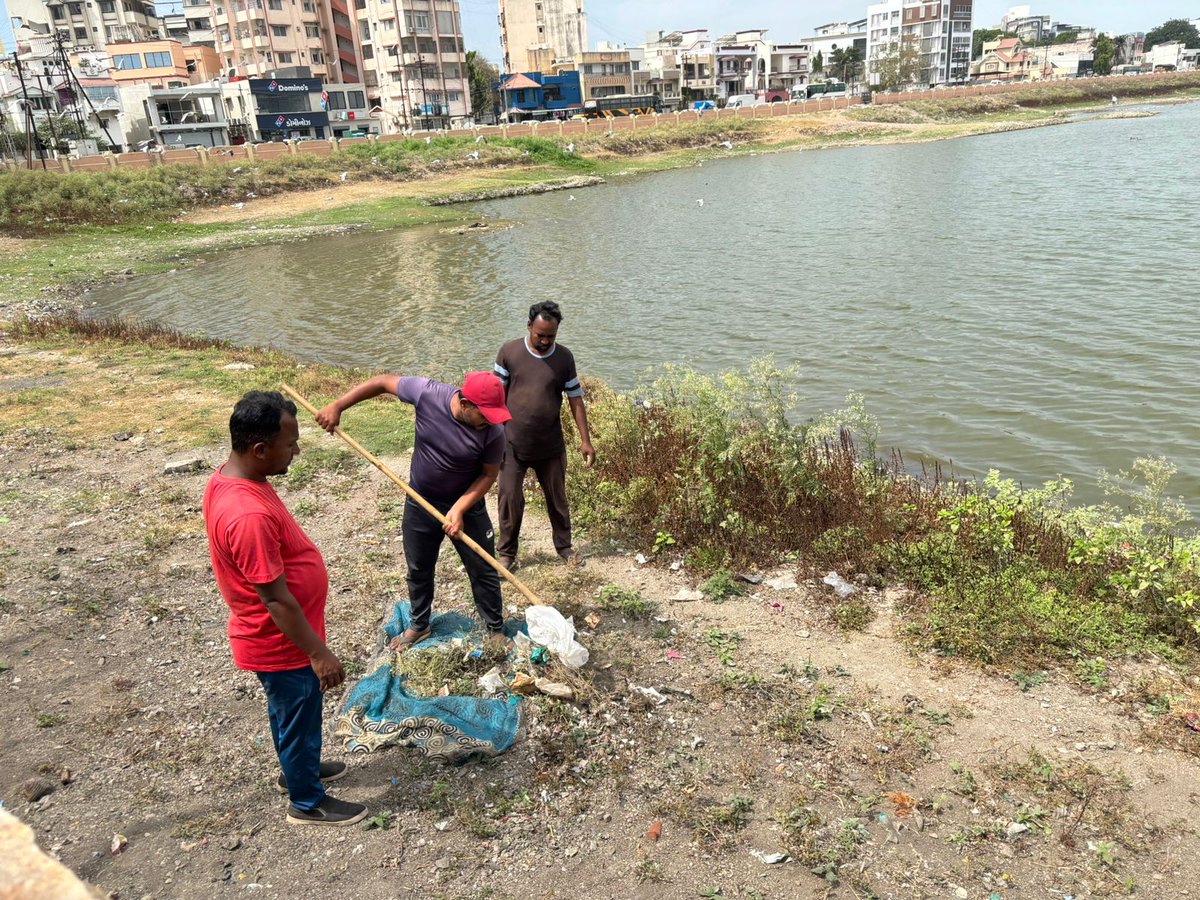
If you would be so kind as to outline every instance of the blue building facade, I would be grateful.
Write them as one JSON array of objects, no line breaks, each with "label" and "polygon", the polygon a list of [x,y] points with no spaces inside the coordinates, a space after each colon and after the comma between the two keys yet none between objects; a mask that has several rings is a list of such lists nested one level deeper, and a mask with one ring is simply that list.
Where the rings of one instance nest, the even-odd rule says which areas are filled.
[{"label": "blue building facade", "polygon": [[533,118],[567,118],[576,113],[582,112],[582,96],[578,71],[567,71],[554,75],[547,75],[539,72],[519,73],[503,76],[498,85],[504,112],[510,121]]}]

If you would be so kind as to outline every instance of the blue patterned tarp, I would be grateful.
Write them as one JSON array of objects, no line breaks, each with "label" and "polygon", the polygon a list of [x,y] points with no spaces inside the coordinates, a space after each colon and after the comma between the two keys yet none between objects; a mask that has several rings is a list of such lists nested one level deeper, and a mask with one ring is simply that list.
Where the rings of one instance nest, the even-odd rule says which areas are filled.
[{"label": "blue patterned tarp", "polygon": [[[395,653],[386,645],[408,627],[411,611],[408,602],[399,602],[384,628],[384,645],[369,667],[369,672],[350,689],[335,720],[334,735],[341,738],[346,749],[353,752],[369,752],[389,746],[409,746],[429,757],[450,763],[457,763],[476,755],[495,756],[509,749],[523,732],[519,699],[496,700],[462,696],[422,697],[410,694],[404,687],[405,677],[391,672]],[[434,617],[430,623],[431,635],[406,652],[466,652],[472,645],[481,646],[482,635],[474,619],[450,611]],[[509,622],[505,633],[516,634],[517,625]]]}]

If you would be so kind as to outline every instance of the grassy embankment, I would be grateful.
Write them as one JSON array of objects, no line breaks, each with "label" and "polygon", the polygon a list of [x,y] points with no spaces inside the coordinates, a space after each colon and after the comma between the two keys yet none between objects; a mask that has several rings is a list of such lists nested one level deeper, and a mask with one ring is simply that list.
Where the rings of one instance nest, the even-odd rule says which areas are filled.
[{"label": "grassy embankment", "polygon": [[[876,586],[903,584],[913,587],[898,609],[911,644],[1007,672],[1029,672],[1059,664],[1085,674],[1104,667],[1104,657],[1151,652],[1187,665],[1200,631],[1200,546],[1181,503],[1169,497],[1170,467],[1158,460],[1138,460],[1131,473],[1106,478],[1114,506],[1070,506],[1071,484],[1062,480],[1031,491],[993,474],[982,486],[948,482],[933,474],[918,478],[874,458],[874,424],[859,404],[798,426],[787,422],[789,374],[764,361],[745,372],[710,377],[675,368],[631,395],[620,395],[597,383],[589,385],[590,418],[603,451],[596,469],[572,468],[569,486],[576,521],[594,543],[608,537],[665,558],[684,556],[689,571],[707,579],[705,591],[714,601],[741,590],[732,573],[751,567],[794,566],[817,577],[831,570]],[[15,323],[10,336],[22,344],[105,360],[97,375],[73,379],[69,355],[54,364],[64,383],[0,394],[0,434],[40,434],[71,446],[97,447],[118,430],[165,427],[184,445],[211,446],[224,438],[213,429],[242,390],[289,381],[321,404],[365,373],[297,363],[282,353],[245,349],[120,324],[48,319]],[[381,455],[395,453],[411,444],[411,420],[385,404],[366,404],[348,413],[345,427]],[[857,595],[831,602],[830,617],[844,628],[862,628],[875,612]],[[339,448],[308,453],[303,466],[356,466],[361,462]],[[162,403],[145,405],[146,392],[179,399],[165,416]],[[233,358],[253,362],[254,371],[228,371],[221,367]]]},{"label": "grassy embankment", "polygon": [[[129,272],[142,273],[177,268],[196,256],[226,248],[308,237],[323,230],[353,227],[389,228],[462,220],[460,208],[430,205],[430,201],[591,175],[607,177],[686,165],[730,153],[719,145],[729,139],[738,153],[943,139],[1060,122],[1066,113],[1105,102],[1114,91],[1126,99],[1197,96],[1200,92],[1200,76],[1168,82],[1152,79],[1035,86],[999,95],[904,103],[813,115],[754,120],[730,119],[573,137],[576,153],[565,153],[566,138],[518,138],[475,145],[469,136],[351,148],[331,159],[298,157],[247,165],[167,166],[153,169],[64,176],[25,171],[0,175],[0,231],[13,236],[0,244],[0,305],[24,301],[49,288],[64,288]],[[210,212],[245,202],[248,212],[261,206],[266,199],[316,191],[312,202],[265,217],[215,216]],[[339,190],[378,184],[378,194],[341,201]],[[480,159],[467,159],[477,149]]]}]

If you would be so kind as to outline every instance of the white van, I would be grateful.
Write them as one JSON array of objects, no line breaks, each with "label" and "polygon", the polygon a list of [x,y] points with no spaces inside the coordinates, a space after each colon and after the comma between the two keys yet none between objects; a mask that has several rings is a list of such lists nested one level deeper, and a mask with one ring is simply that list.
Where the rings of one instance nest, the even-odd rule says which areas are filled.
[{"label": "white van", "polygon": [[730,109],[737,109],[761,105],[765,102],[760,100],[753,94],[742,94],[738,95],[732,95],[726,100],[725,108]]}]

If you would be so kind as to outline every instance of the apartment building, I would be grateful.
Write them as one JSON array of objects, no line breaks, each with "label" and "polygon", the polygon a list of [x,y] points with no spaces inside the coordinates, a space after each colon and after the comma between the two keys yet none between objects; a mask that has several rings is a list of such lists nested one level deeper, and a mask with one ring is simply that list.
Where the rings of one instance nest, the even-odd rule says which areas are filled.
[{"label": "apartment building", "polygon": [[885,0],[868,6],[867,56],[866,61],[868,80],[872,85],[879,85],[881,59],[903,45],[915,48],[920,58],[919,71],[913,83],[924,86],[964,81],[968,75],[971,52],[973,12],[973,0],[934,0],[928,3],[917,0]]},{"label": "apartment building", "polygon": [[819,53],[822,65],[822,74],[830,76],[832,60],[837,52],[854,49],[859,52],[860,60],[866,61],[867,55],[867,19],[863,19],[850,22],[832,22],[819,26],[812,37],[806,38],[804,42],[809,45],[813,65]]},{"label": "apartment building", "polygon": [[629,49],[607,49],[574,54],[572,58],[559,60],[553,64],[553,74],[558,75],[568,71],[575,71],[579,73],[580,92],[583,100],[594,99],[635,93],[634,76]]},{"label": "apartment building", "polygon": [[5,0],[11,17],[31,27],[39,25],[46,26],[49,30],[63,33],[66,46],[73,50],[105,47],[112,42],[143,40],[159,36],[159,21],[152,2],[136,0],[36,0]]},{"label": "apartment building", "polygon": [[713,42],[716,67],[716,94],[722,100],[736,95],[753,94],[766,100],[785,99],[792,86],[807,84],[811,73],[811,48],[806,42],[777,44],[767,41],[765,28],[739,32],[719,38]]},{"label": "apartment building", "polygon": [[685,107],[694,100],[711,99],[715,96],[714,62],[711,42],[706,29],[667,32],[661,31],[647,33],[645,41],[641,48],[643,55],[642,64],[649,74],[649,86],[660,95],[664,109]]},{"label": "apartment building", "polygon": [[83,77],[98,79],[108,78],[120,85],[146,83],[166,88],[183,86],[197,81],[214,79],[220,75],[220,61],[215,51],[210,47],[185,45],[176,40],[152,40],[110,43],[104,51],[94,50],[79,51],[71,55],[72,67]]},{"label": "apartment building", "polygon": [[587,17],[582,0],[499,0],[499,22],[503,55],[503,71],[512,73],[539,71],[551,74],[554,61],[572,59],[589,49]]},{"label": "apartment building", "polygon": [[355,82],[360,80],[363,66],[354,24],[350,18],[346,0],[211,0],[211,15],[214,43],[225,77],[272,77],[279,75],[302,73],[326,82]]},{"label": "apartment building", "polygon": [[471,115],[470,94],[459,3],[454,0],[353,0],[358,34],[361,42],[365,84],[373,107],[382,119],[384,133],[395,133],[410,128],[444,128],[463,122]]}]

